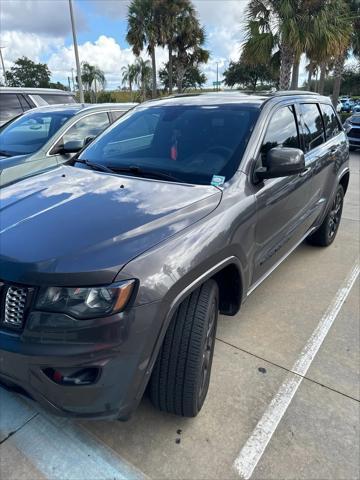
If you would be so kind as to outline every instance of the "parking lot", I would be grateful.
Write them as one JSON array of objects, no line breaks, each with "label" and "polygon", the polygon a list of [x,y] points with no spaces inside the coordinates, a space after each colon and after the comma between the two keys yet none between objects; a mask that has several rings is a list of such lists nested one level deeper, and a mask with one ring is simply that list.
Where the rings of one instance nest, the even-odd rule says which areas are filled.
[{"label": "parking lot", "polygon": [[210,389],[204,408],[196,419],[185,419],[157,412],[145,397],[136,413],[128,422],[76,421],[53,417],[43,412],[31,402],[4,390],[0,390],[0,477],[6,479],[67,479],[72,480],[153,478],[158,479],[235,479],[242,478],[269,479],[359,479],[359,403],[360,399],[359,378],[359,217],[360,209],[359,186],[360,152],[351,154],[351,182],[347,193],[340,230],[334,244],[327,249],[302,245],[253,292],[236,317],[221,317],[219,321]]}]

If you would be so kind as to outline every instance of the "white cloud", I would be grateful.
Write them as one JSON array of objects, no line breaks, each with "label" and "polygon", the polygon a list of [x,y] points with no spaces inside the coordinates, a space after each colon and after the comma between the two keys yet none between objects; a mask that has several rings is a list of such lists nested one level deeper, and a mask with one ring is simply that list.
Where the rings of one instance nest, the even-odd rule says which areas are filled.
[{"label": "white cloud", "polygon": [[59,48],[64,44],[64,40],[62,38],[47,36],[41,36],[34,33],[15,31],[5,31],[1,33],[1,44],[4,48],[3,52],[5,67],[9,68],[18,57],[26,56],[37,62],[40,61],[40,57],[49,53],[55,49]]},{"label": "white cloud", "polygon": [[[0,20],[1,30],[20,31],[24,33],[35,33],[41,35],[57,37],[66,35],[71,32],[69,5],[67,0],[53,0],[49,1],[39,0],[1,0]],[[82,31],[86,26],[86,20],[74,1],[74,10],[76,19],[77,29]]]},{"label": "white cloud", "polygon": [[[86,42],[78,46],[80,61],[90,63],[97,66],[104,71],[106,78],[108,88],[115,88],[121,84],[121,69],[123,66],[133,62],[135,57],[132,53],[130,48],[121,48],[114,38],[102,35],[94,42]],[[53,74],[54,78],[61,81],[67,81],[67,77],[71,75],[71,68],[75,68],[75,60],[73,46],[63,46],[59,51],[52,54],[48,61],[48,65]]]}]

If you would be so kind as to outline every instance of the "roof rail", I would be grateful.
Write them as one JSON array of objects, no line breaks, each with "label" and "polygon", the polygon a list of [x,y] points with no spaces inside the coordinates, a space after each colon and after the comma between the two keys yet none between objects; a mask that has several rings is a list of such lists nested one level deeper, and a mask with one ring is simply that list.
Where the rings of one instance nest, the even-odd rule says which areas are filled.
[{"label": "roof rail", "polygon": [[318,93],[310,91],[294,90],[281,90],[273,93],[272,94],[273,96],[277,96],[296,95],[319,95]]}]

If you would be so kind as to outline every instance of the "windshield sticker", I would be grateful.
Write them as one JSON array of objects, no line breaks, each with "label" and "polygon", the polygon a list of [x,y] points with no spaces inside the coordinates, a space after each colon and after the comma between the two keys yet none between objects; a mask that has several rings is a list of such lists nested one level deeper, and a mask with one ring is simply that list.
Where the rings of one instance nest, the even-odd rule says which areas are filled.
[{"label": "windshield sticker", "polygon": [[212,186],[217,186],[215,187],[221,186],[223,185],[225,181],[225,176],[213,175],[211,183]]}]

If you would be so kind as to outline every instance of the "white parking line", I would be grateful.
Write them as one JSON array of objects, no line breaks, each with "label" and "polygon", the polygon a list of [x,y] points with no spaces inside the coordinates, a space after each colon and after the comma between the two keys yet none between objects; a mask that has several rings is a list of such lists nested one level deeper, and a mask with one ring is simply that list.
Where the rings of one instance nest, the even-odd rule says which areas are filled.
[{"label": "white parking line", "polygon": [[341,287],[336,294],[331,304],[315,329],[287,377],[272,400],[267,409],[258,423],[234,462],[234,466],[240,476],[246,480],[250,478],[256,466],[261,458],[277,427],[308,370],[315,356],[324,340],[356,280],[359,274],[359,260],[357,260],[354,266]]},{"label": "white parking line", "polygon": [[[29,414],[29,407],[20,398],[2,390],[0,412],[0,431],[16,432],[5,441],[13,445],[47,478],[53,480],[144,480],[148,477],[113,451],[91,434],[71,420],[51,416],[44,413],[40,413],[21,428],[17,418],[6,413],[15,411],[25,419]],[[35,409],[33,415],[37,413]]]}]

